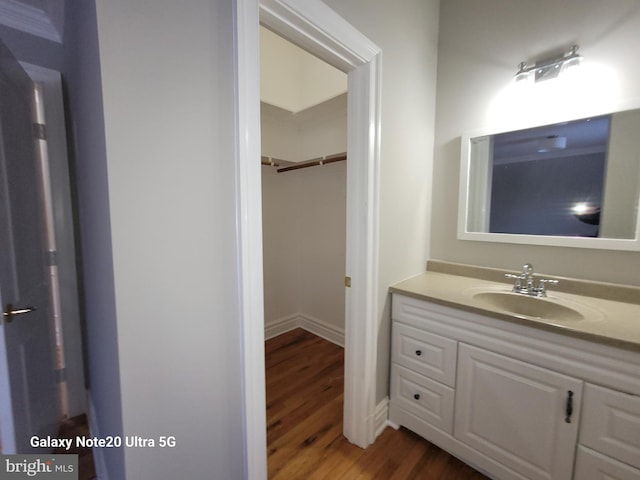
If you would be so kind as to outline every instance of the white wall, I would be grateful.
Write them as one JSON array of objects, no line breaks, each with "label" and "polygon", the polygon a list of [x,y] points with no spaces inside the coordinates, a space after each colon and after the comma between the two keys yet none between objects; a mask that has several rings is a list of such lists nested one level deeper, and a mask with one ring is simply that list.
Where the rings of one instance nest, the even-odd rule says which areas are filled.
[{"label": "white wall", "polygon": [[[163,0],[96,0],[98,50],[94,44],[92,52],[99,59],[101,90],[92,92],[104,101],[104,150],[96,152],[86,142],[101,130],[99,110],[87,124],[78,125],[78,138],[86,144],[77,161],[82,166],[81,225],[85,241],[86,286],[90,290],[87,323],[94,332],[89,346],[94,367],[95,397],[102,435],[112,429],[141,437],[177,436],[176,448],[125,448],[123,470],[112,464],[111,479],[203,478],[232,479],[243,477],[243,428],[240,325],[238,301],[235,169],[234,148],[233,10],[231,1],[189,0],[182,2]],[[113,392],[107,390],[108,371],[114,372]],[[99,329],[108,329],[110,334],[99,340]],[[105,424],[110,411],[115,425]],[[90,25],[96,21],[90,17],[82,19]]]},{"label": "white wall", "polygon": [[439,0],[407,0],[400,3],[383,0],[324,0],[327,4],[382,49],[381,158],[380,187],[380,218],[378,300],[381,314],[379,320],[376,401],[380,401],[388,395],[388,376],[390,331],[388,286],[423,271],[429,250],[431,173],[432,169]]},{"label": "white wall", "polygon": [[340,162],[323,166],[289,172],[298,179],[300,217],[299,224],[301,245],[300,260],[300,284],[299,299],[300,311],[311,318],[323,322],[344,333],[345,311],[345,288],[344,284],[346,245],[346,163]]},{"label": "white wall", "polygon": [[303,161],[338,153],[347,152],[347,94],[344,93],[311,108],[306,109],[295,114],[296,121],[299,126],[298,130],[299,138],[299,147],[298,160]]},{"label": "white wall", "polygon": [[[448,0],[442,3],[440,21],[434,186],[432,200],[432,222],[431,255],[435,259],[515,270],[525,262],[533,262],[537,271],[550,274],[639,285],[640,253],[460,241],[456,239],[460,137],[462,132],[483,128],[510,127],[560,116],[570,116],[640,99],[640,66],[636,59],[640,44],[640,4],[626,0],[590,1],[567,0],[531,0],[516,2],[508,0],[482,0],[474,2]],[[523,97],[514,92],[512,79],[520,62],[574,43],[578,43],[584,58],[579,81],[563,88],[561,82],[548,81],[538,84]]]},{"label": "white wall", "polygon": [[293,178],[284,174],[278,174],[273,167],[262,166],[263,252],[263,267],[265,327],[268,327],[300,313],[299,301],[301,242],[297,220],[299,216],[298,185]]},{"label": "white wall", "polygon": [[297,120],[295,115],[288,111],[263,102],[261,105],[261,155],[291,161],[301,161],[300,144],[301,139]]},{"label": "white wall", "polygon": [[[345,297],[344,287],[346,230],[346,164],[341,162],[327,165],[279,173],[272,167],[262,167],[263,191],[263,232],[265,311],[265,326],[269,327],[285,319],[298,316],[327,325],[344,335]],[[262,107],[262,155],[283,159],[301,161],[346,151],[347,118],[346,94],[327,102],[294,115],[265,104]]]}]

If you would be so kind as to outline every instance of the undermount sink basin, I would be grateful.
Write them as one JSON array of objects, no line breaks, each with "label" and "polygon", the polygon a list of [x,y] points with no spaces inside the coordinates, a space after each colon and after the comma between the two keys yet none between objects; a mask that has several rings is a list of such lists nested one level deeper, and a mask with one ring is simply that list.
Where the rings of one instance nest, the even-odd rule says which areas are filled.
[{"label": "undermount sink basin", "polygon": [[528,296],[516,293],[501,291],[486,291],[476,293],[472,295],[473,300],[490,309],[503,311],[516,315],[549,320],[564,321],[577,321],[585,319],[585,315],[577,309],[547,299],[549,298]]}]

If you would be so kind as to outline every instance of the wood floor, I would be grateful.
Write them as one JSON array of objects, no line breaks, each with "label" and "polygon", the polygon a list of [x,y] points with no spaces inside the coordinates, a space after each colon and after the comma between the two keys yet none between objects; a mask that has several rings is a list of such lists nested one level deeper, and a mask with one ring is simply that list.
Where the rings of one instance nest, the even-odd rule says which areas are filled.
[{"label": "wood floor", "polygon": [[[61,454],[78,454],[78,480],[93,480],[97,479],[95,469],[93,456],[91,448],[85,448],[75,447],[75,441],[71,450],[67,451],[63,449],[54,451],[54,453]],[[85,414],[66,420],[61,424],[57,438],[72,439],[79,437],[90,437],[87,418]]]},{"label": "wood floor", "polygon": [[483,480],[488,478],[404,428],[397,431],[388,427],[371,447],[364,450],[349,443],[342,435],[342,423],[344,363],[343,349],[300,328],[266,341],[267,431],[268,453],[268,479],[273,480],[321,479],[340,480],[372,479],[391,480]]}]

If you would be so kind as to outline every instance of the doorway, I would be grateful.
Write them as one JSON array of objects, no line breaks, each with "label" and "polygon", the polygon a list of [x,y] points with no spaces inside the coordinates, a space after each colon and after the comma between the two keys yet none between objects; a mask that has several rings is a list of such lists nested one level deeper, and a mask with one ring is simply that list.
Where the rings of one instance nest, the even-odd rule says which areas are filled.
[{"label": "doorway", "polygon": [[269,339],[293,328],[300,327],[344,347],[345,303],[344,276],[345,268],[346,216],[347,84],[346,75],[267,30],[261,27],[261,116],[263,265],[265,309],[265,338]]},{"label": "doorway", "polygon": [[[25,171],[28,155],[16,154],[10,146],[18,141],[19,116],[14,112],[0,121],[9,137],[1,148],[2,170],[1,219],[7,228],[3,228],[3,270],[1,290],[4,314],[12,310],[20,313],[12,316],[3,315],[0,337],[2,341],[0,360],[0,394],[3,400],[0,415],[1,450],[5,453],[28,453],[34,449],[28,442],[29,435],[39,433],[56,434],[61,419],[85,413],[85,388],[73,221],[70,180],[62,98],[62,83],[60,73],[49,69],[16,61],[9,49],[3,47],[3,79],[6,68],[36,94],[35,109],[30,113],[36,117],[26,124],[23,145],[34,145],[36,152],[31,170]],[[42,299],[30,294],[29,278],[37,269],[42,277],[35,282],[45,289]],[[23,212],[28,203],[25,191],[36,196],[32,212]],[[33,135],[32,121],[38,124],[37,135]],[[29,244],[33,247],[31,251],[23,252]]]},{"label": "doorway", "polygon": [[237,121],[238,141],[239,219],[242,322],[246,372],[244,377],[248,474],[260,478],[266,469],[264,428],[264,348],[262,278],[255,279],[255,265],[262,260],[260,177],[257,160],[260,155],[259,132],[259,63],[258,22],[281,36],[348,74],[349,97],[348,104],[347,223],[346,276],[350,278],[351,287],[346,288],[345,329],[345,372],[344,435],[353,443],[364,448],[374,441],[376,358],[378,307],[377,265],[379,148],[380,134],[380,49],[319,0],[262,0],[257,7],[249,1],[239,3],[237,13],[238,70],[237,87],[238,117]]},{"label": "doorway", "polygon": [[[344,283],[346,230],[347,76],[266,29],[261,28],[261,114],[263,269],[264,282],[268,469],[270,479],[278,472],[282,477],[290,463],[296,464],[294,452],[288,443],[301,436],[315,438],[330,432],[324,439],[327,443],[333,434],[341,439],[343,411],[341,393],[344,387],[344,350],[335,346],[344,347],[345,299]],[[297,454],[306,458],[317,444],[310,441],[301,445]]]}]

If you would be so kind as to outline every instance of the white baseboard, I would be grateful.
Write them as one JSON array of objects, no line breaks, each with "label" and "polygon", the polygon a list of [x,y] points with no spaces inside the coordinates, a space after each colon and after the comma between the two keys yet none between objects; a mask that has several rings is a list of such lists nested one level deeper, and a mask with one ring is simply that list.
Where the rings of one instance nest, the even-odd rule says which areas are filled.
[{"label": "white baseboard", "polygon": [[395,430],[399,430],[400,426],[400,425],[395,423],[390,420],[387,420],[386,425],[394,429]]},{"label": "white baseboard", "polygon": [[[94,447],[92,450],[96,475],[97,480],[109,480],[104,458],[103,454],[104,448]],[[87,394],[87,404],[88,414],[87,412],[89,428],[92,437],[102,438],[99,431],[94,407],[90,390]]]},{"label": "white baseboard", "polygon": [[343,348],[345,344],[345,335],[344,330],[315,318],[308,315],[300,315],[301,320],[300,327]]},{"label": "white baseboard", "polygon": [[345,340],[344,330],[308,315],[299,313],[294,315],[284,317],[265,325],[265,339],[269,339],[287,332],[296,328],[302,328],[339,346],[344,348]]},{"label": "white baseboard", "polygon": [[374,422],[374,426],[375,438],[377,438],[384,430],[388,426],[397,429],[388,419],[389,403],[389,398],[385,397],[376,407],[375,412]]},{"label": "white baseboard", "polygon": [[267,340],[278,336],[289,331],[299,327],[301,322],[300,316],[296,314],[291,316],[285,317],[269,323],[265,325],[265,339]]}]

